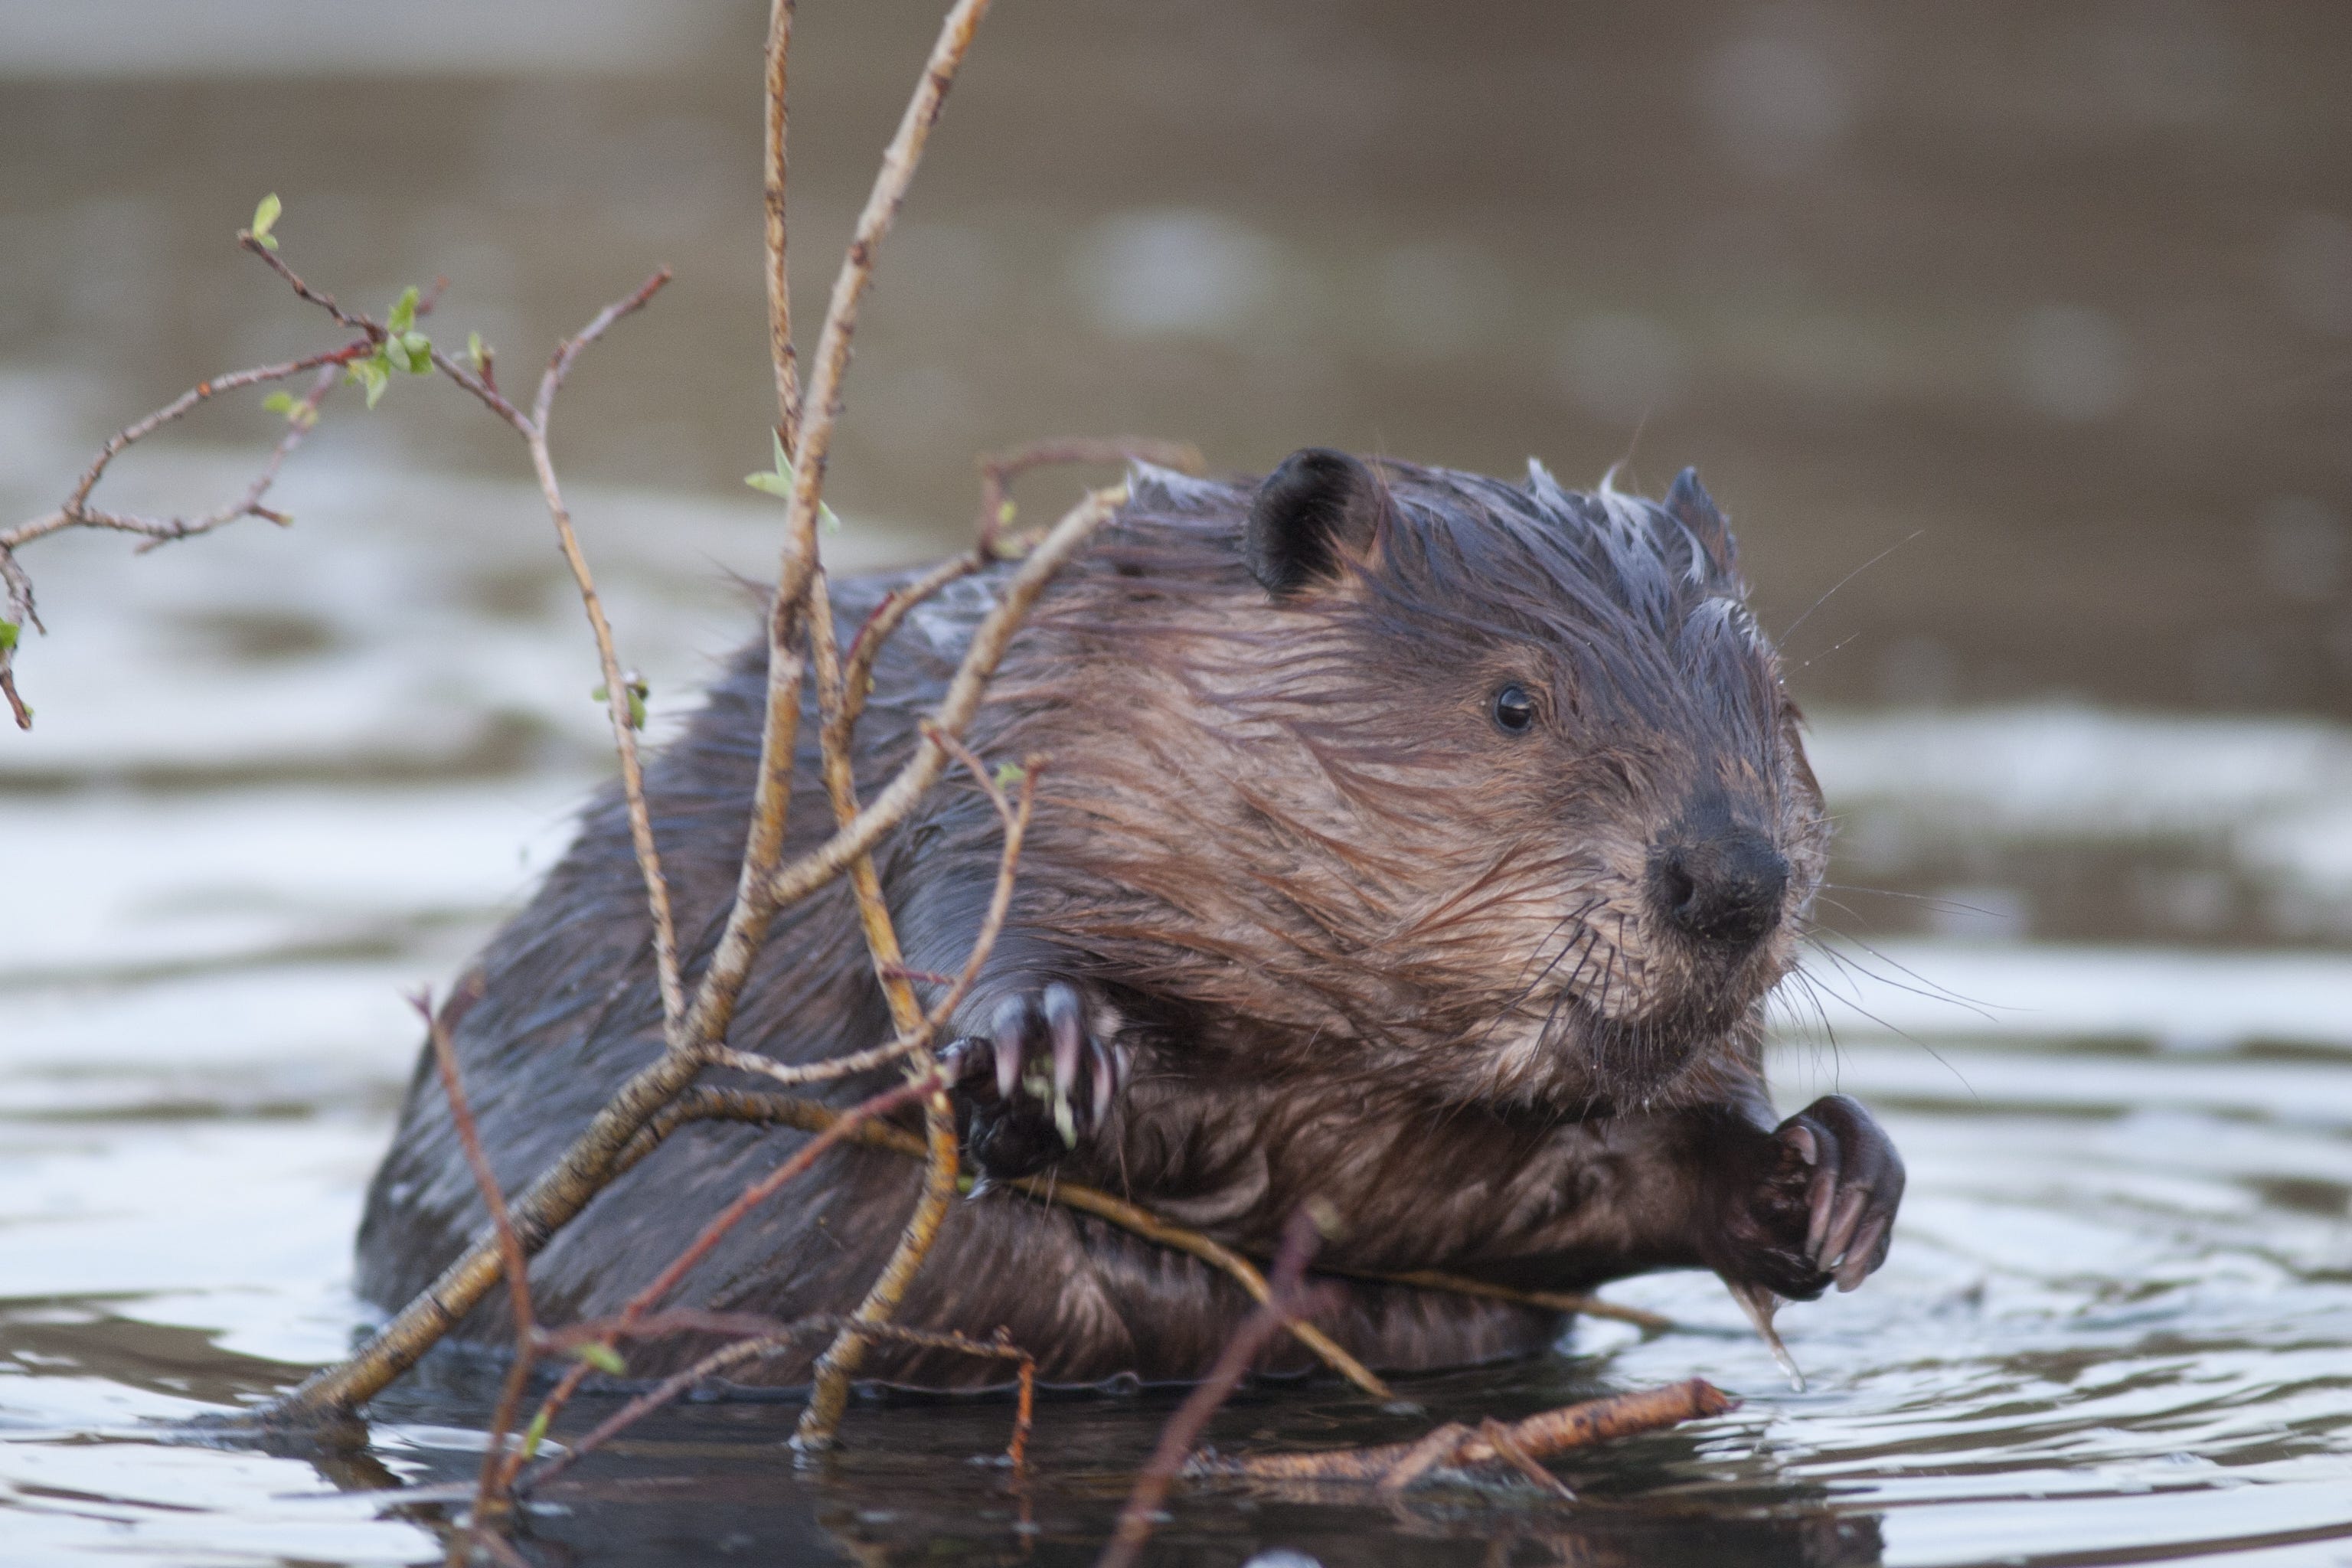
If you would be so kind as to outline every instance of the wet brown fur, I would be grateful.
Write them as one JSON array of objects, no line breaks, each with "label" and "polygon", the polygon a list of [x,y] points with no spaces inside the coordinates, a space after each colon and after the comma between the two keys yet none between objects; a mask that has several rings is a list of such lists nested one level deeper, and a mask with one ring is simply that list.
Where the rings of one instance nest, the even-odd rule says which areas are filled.
[{"label": "wet brown fur", "polygon": [[[1786,971],[1822,871],[1827,830],[1774,657],[1743,606],[1728,531],[1691,481],[1662,503],[1383,464],[1378,529],[1299,593],[1269,595],[1243,558],[1251,489],[1139,470],[1121,520],[1052,588],[1015,642],[971,739],[988,757],[1050,756],[1009,927],[960,1023],[977,1032],[1003,1000],[1055,978],[1081,985],[1097,1031],[1133,1054],[1133,1083],[1057,1168],[1262,1254],[1302,1200],[1325,1198],[1348,1226],[1324,1260],[1352,1270],[1444,1268],[1560,1289],[1671,1266],[1789,1278],[1786,1236],[1732,1212],[1777,1159],[1759,1058],[1763,997]],[[658,1017],[640,890],[617,801],[604,797],[540,893],[478,959],[451,1004],[453,1034],[494,1165],[510,1190],[549,1164],[621,1079],[657,1052]],[[1186,1379],[1203,1370],[1249,1303],[1222,1275],[1093,1220],[1001,1194],[957,1205],[900,1316],[915,1325],[1013,1333],[1053,1382]],[[689,1278],[678,1299],[786,1317],[852,1305],[893,1244],[919,1180],[912,1163],[855,1148],[835,1153],[736,1230]],[[551,1241],[534,1269],[534,1296],[551,1321],[614,1310],[718,1207],[799,1145],[799,1134],[706,1123],[683,1130]],[[763,668],[755,646],[649,769],[649,790],[693,970],[722,922],[748,811]],[[845,891],[837,886],[780,918],[748,987],[731,1042],[790,1062],[871,1046],[887,1027]],[[361,1292],[387,1306],[406,1299],[462,1247],[483,1218],[429,1068],[420,1068],[360,1233]],[[1763,831],[1790,866],[1783,918],[1755,950],[1727,961],[1665,928],[1648,890],[1654,845],[1724,812]],[[999,845],[996,819],[969,784],[950,784],[877,857],[913,966],[957,969],[986,901]],[[1426,1290],[1351,1282],[1324,1325],[1372,1364],[1396,1370],[1465,1363],[1541,1349],[1559,1329],[1553,1314]],[[857,762],[869,791],[902,761],[992,590],[982,577],[917,614],[881,662]],[[867,1365],[886,1382],[956,1386],[993,1375],[932,1352],[877,1346]],[[809,846],[831,822],[805,753],[792,813],[793,844]],[[1498,731],[1489,704],[1504,681],[1535,693],[1540,718],[1526,735]],[[836,584],[836,622],[857,626],[888,581]],[[684,1342],[635,1352],[633,1372],[667,1372],[705,1347]],[[494,1299],[461,1331],[493,1343],[509,1331]],[[806,1363],[776,1361],[759,1376],[804,1383]],[[1818,1292],[1810,1264],[1783,1289]],[[838,1085],[844,1102],[888,1080]]]}]

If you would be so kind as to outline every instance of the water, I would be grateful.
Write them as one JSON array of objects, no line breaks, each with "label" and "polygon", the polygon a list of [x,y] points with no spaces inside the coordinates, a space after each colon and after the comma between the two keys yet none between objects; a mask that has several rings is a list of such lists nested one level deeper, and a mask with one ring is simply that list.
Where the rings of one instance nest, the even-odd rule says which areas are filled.
[{"label": "water", "polygon": [[[1508,1487],[1425,1493],[1396,1511],[1342,1497],[1202,1488],[1178,1496],[1165,1560],[1230,1564],[1277,1545],[1339,1563],[2352,1563],[2352,486],[2342,465],[2352,299],[2341,12],[2142,6],[2028,16],[1700,5],[1591,17],[1207,6],[1003,8],[959,93],[876,302],[839,467],[845,566],[918,557],[969,508],[968,452],[1057,430],[1134,427],[1193,437],[1236,468],[1322,439],[1507,471],[1529,449],[1582,478],[1633,448],[1646,478],[1696,457],[1738,519],[1768,623],[1784,627],[1880,550],[1927,531],[1822,604],[1790,641],[1841,835],[1822,943],[1776,1012],[1775,1089],[1791,1109],[1832,1087],[1868,1100],[1906,1154],[1912,1183],[1890,1264],[1861,1291],[1782,1313],[1810,1389],[1792,1394],[1711,1279],[1673,1275],[1613,1289],[1691,1326],[1658,1338],[1591,1322],[1545,1362],[1416,1384],[1430,1418],[1389,1416],[1323,1387],[1252,1393],[1212,1431],[1228,1448],[1367,1441],[1699,1373],[1748,1401],[1735,1415],[1565,1462],[1577,1510]],[[52,629],[22,666],[39,728],[0,747],[0,1498],[7,1563],[423,1563],[478,1453],[487,1385],[446,1366],[378,1402],[362,1451],[282,1455],[189,1445],[175,1423],[267,1395],[348,1344],[351,1230],[417,1040],[403,992],[440,983],[562,846],[568,812],[605,770],[586,635],[509,447],[405,384],[373,420],[332,419],[285,482],[291,532],[255,527],[136,561],[110,541],[59,540],[28,553]],[[0,497],[11,520],[48,505],[106,426],[203,374],[310,342],[221,243],[262,188],[284,189],[292,253],[362,299],[447,269],[452,305],[520,363],[658,259],[680,265],[676,291],[589,362],[557,439],[628,659],[652,679],[656,730],[752,618],[730,577],[770,568],[777,512],[735,482],[764,458],[744,48],[760,8],[596,5],[552,52],[512,18],[457,47],[447,5],[404,14],[434,45],[400,52],[242,0],[191,45],[178,7],[108,0],[122,46],[0,5]],[[1009,1412],[990,1403],[855,1410],[835,1462],[795,1468],[786,1405],[693,1405],[649,1423],[539,1498],[525,1524],[542,1561],[1089,1562],[1168,1405],[1116,1400],[1047,1405],[1025,1489],[994,1466]],[[929,26],[928,7],[803,5],[803,255],[837,237]],[[118,500],[163,507],[236,492],[268,419],[239,406],[124,468]]]}]

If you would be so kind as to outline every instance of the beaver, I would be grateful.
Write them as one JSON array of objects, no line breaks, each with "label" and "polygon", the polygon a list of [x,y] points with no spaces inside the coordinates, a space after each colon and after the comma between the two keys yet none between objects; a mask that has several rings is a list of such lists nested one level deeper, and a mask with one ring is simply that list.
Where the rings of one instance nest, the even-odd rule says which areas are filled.
[{"label": "beaver", "polygon": [[[1111,1190],[1245,1253],[1266,1255],[1300,1205],[1320,1198],[1340,1222],[1317,1265],[1335,1271],[1320,1326],[1380,1370],[1450,1368],[1544,1350],[1564,1329],[1556,1311],[1365,1277],[1437,1268],[1513,1288],[1576,1291],[1642,1271],[1694,1267],[1791,1299],[1854,1287],[1886,1257],[1904,1166],[1868,1112],[1842,1096],[1777,1121],[1761,1072],[1763,1002],[1789,970],[1822,875],[1829,829],[1775,654],[1748,607],[1727,522],[1689,469],[1663,500],[1566,490],[1534,463],[1525,484],[1307,448],[1253,486],[1136,467],[1118,513],[1047,591],[1013,642],[969,740],[987,758],[1046,757],[1010,918],[950,1030],[964,1157],[982,1178],[950,1215],[898,1315],[908,1325],[1012,1334],[1050,1383],[1181,1382],[1202,1375],[1252,1303],[1225,1275],[1091,1217],[989,1186],[1042,1170]],[[493,1167],[509,1191],[549,1166],[613,1089],[660,1051],[660,1012],[641,887],[618,795],[607,792],[537,894],[470,965],[445,1014]],[[853,1306],[895,1244],[920,1176],[911,1161],[849,1145],[744,1221],[692,1272],[674,1300],[787,1319]],[[684,1127],[550,1241],[533,1267],[533,1301],[551,1323],[614,1312],[719,1208],[804,1142],[802,1133],[709,1121]],[[646,776],[691,975],[723,925],[748,821],[766,674],[763,642],[739,656]],[[745,988],[730,1042],[796,1064],[873,1046],[891,1030],[845,884],[779,916]],[[464,1248],[485,1218],[426,1053],[358,1233],[360,1292],[385,1307],[405,1300]],[[913,971],[959,971],[995,885],[1001,825],[972,781],[942,784],[875,856]],[[905,761],[1005,571],[971,576],[916,611],[877,668],[855,765],[869,793]],[[878,1383],[948,1389],[996,1379],[1002,1368],[940,1351],[877,1344],[866,1366]],[[830,831],[807,715],[790,823],[796,848]],[[859,626],[902,575],[835,584],[835,623]],[[689,1337],[631,1349],[633,1373],[667,1373],[710,1347]],[[511,1332],[496,1296],[456,1331],[488,1346]],[[805,1384],[807,1354],[752,1365],[747,1382]],[[887,1069],[832,1087],[845,1104],[894,1082]],[[1299,1370],[1302,1350],[1282,1342],[1262,1369]]]}]

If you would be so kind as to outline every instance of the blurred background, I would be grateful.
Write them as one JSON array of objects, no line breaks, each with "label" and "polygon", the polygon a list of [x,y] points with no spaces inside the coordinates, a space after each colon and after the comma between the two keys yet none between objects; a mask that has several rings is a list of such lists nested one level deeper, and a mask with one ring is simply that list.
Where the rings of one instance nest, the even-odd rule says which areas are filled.
[{"label": "blurred background", "polygon": [[[1783,1013],[1785,1094],[1843,1084],[1885,1109],[1914,1161],[1914,1197],[1885,1285],[1783,1321],[1850,1403],[1816,1411],[1782,1474],[1872,1481],[1896,1558],[1956,1562],[2011,1538],[2123,1552],[2134,1542],[2336,1540],[2348,1431],[2343,1380],[2295,1360],[2347,1344],[2352,1101],[2352,11],[2334,3],[1432,5],[1398,0],[1005,0],[981,32],[867,304],[830,487],[846,564],[912,561],[966,536],[975,453],[1048,435],[1134,433],[1196,441],[1217,469],[1254,472],[1311,443],[1516,476],[1531,455],[1569,482],[1658,489],[1693,463],[1738,526],[1760,619],[1783,643],[1842,832],[1822,943]],[[37,729],[0,736],[0,1294],[22,1301],[0,1404],[26,1432],[64,1433],[256,1386],[342,1343],[349,1226],[415,1042],[398,988],[443,980],[564,842],[570,809],[607,770],[589,644],[515,440],[450,388],[403,379],[372,415],[341,393],[278,492],[296,516],[134,559],[121,541],[61,537],[26,551],[48,626],[18,663]],[[521,385],[555,340],[664,263],[677,281],[586,359],[557,408],[555,450],[660,730],[756,615],[735,577],[771,574],[781,511],[740,483],[766,460],[772,400],[760,286],[758,3],[636,0],[0,0],[0,526],[47,510],[108,432],[204,376],[340,341],[232,241],[266,191],[283,196],[282,255],[313,282],[368,309],[446,274],[434,335],[482,334]],[[805,0],[794,39],[791,220],[804,353],[856,211],[938,21],[930,0]],[[279,424],[254,395],[227,397],[124,460],[100,496],[159,510],[202,510],[236,493]],[[79,1549],[75,1445],[10,1449],[15,1502],[60,1553]],[[271,1548],[401,1552],[362,1511],[331,1526],[210,1478]],[[2012,1337],[1952,1361],[1915,1309],[1969,1293]],[[1902,1413],[1971,1399],[2000,1409],[1967,1441]],[[2173,1495],[2063,1516],[2000,1497]],[[194,1539],[156,1502],[139,1538],[165,1554]],[[1075,478],[1028,480],[1030,508],[1059,507]]]}]

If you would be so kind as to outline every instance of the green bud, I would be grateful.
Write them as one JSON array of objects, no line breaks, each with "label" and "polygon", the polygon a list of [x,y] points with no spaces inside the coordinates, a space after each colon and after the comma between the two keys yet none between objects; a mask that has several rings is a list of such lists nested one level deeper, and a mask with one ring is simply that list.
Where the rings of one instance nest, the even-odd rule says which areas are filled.
[{"label": "green bud", "polygon": [[268,395],[264,400],[263,406],[266,411],[283,416],[291,414],[296,405],[296,401],[289,393],[280,390]]},{"label": "green bud", "polygon": [[282,202],[277,194],[273,193],[267,195],[257,204],[249,230],[253,237],[265,247],[273,250],[278,248],[276,241],[270,232],[283,210]]},{"label": "green bud", "polygon": [[[640,731],[644,730],[647,718],[646,700],[649,696],[649,685],[641,679],[631,679],[626,688],[627,703],[630,729]],[[592,698],[600,703],[609,703],[609,687],[600,683],[591,693]]]},{"label": "green bud", "polygon": [[627,1369],[625,1361],[613,1347],[598,1342],[590,1342],[574,1347],[572,1352],[575,1358],[598,1370],[615,1376],[625,1375]]},{"label": "green bud", "polygon": [[[795,470],[784,453],[781,438],[772,431],[773,469],[745,476],[745,482],[749,487],[778,498],[790,500],[795,482]],[[842,524],[828,504],[818,502],[818,521],[821,531],[829,534],[840,532]]]},{"label": "green bud", "polygon": [[0,619],[0,654],[11,652],[17,647],[21,632],[19,624]]},{"label": "green bud", "polygon": [[429,374],[433,368],[430,340],[425,334],[412,331],[402,334],[399,340],[408,357],[407,367],[412,374]]},{"label": "green bud", "polygon": [[420,297],[419,289],[413,285],[405,289],[395,302],[385,323],[388,332],[395,336],[408,332],[414,325]]},{"label": "green bud", "polygon": [[1007,762],[1000,764],[994,773],[994,782],[1000,790],[1009,791],[1018,786],[1027,776],[1024,769],[1018,764]]},{"label": "green bud", "polygon": [[520,1441],[520,1456],[526,1461],[534,1458],[547,1433],[551,1416],[550,1410],[542,1406],[525,1429]]},{"label": "green bud", "polygon": [[468,332],[467,344],[468,358],[474,370],[478,374],[484,370],[488,356],[488,351],[479,332],[476,331]]}]

